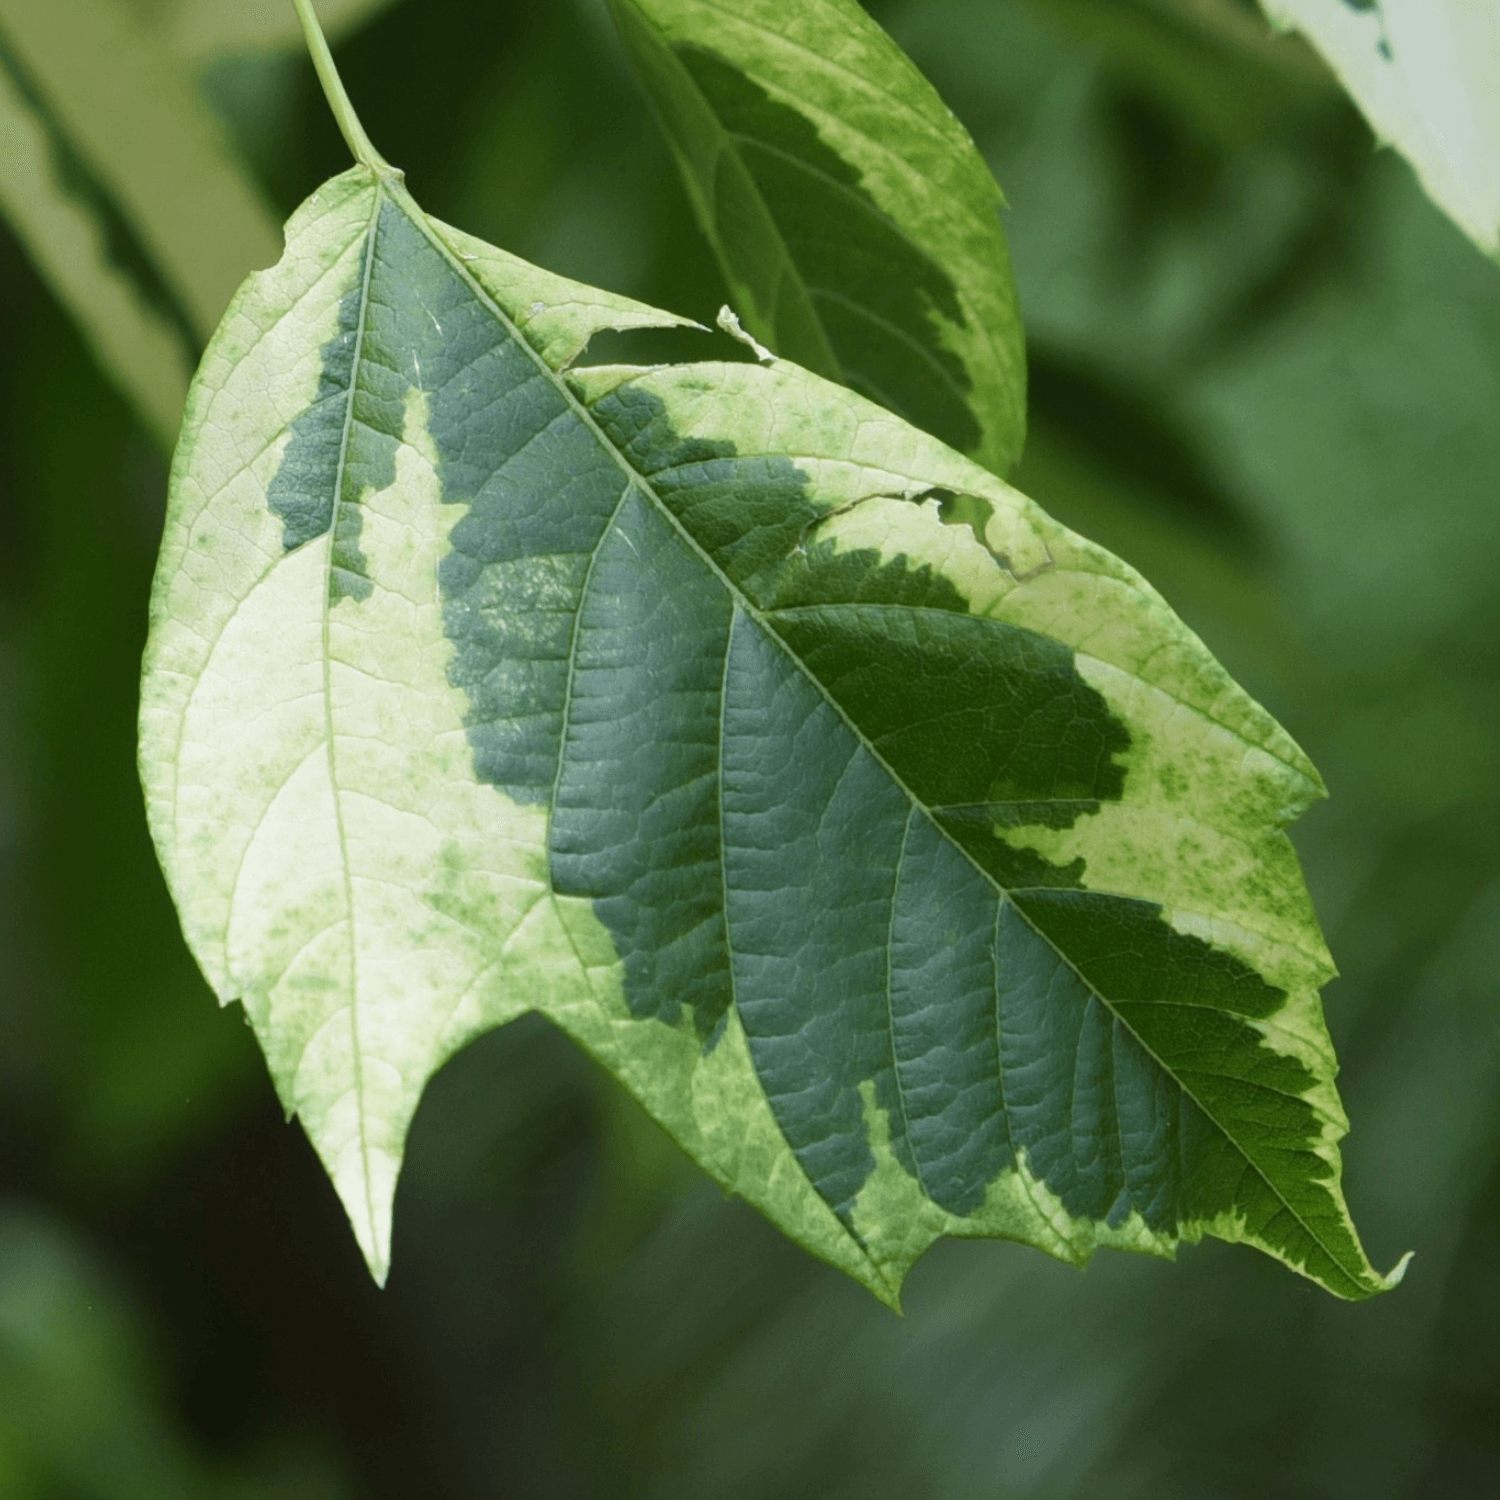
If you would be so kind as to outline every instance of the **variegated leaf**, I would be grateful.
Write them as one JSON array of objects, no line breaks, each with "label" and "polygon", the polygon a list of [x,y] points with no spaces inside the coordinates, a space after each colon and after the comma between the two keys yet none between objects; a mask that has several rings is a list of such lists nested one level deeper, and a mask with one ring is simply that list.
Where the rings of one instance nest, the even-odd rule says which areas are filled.
[{"label": "variegated leaf", "polygon": [[750,332],[778,354],[848,385],[1004,475],[1020,455],[1025,430],[1025,351],[1007,244],[999,221],[1000,189],[969,135],[926,78],[854,0],[740,0],[730,11],[710,0],[610,0],[610,8],[676,158],[691,202]]},{"label": "variegated leaf", "polygon": [[377,1279],[388,1269],[391,1201],[407,1129],[427,1079],[459,1046],[526,1011],[540,1010],[597,1056],[708,1172],[812,1250],[894,1303],[905,1271],[938,1235],[1006,1236],[1081,1264],[1101,1244],[1166,1254],[1206,1233],[1256,1244],[1344,1297],[1379,1291],[1341,1200],[1336,1142],[1345,1130],[1317,990],[1332,971],[1284,826],[1323,790],[1308,760],[1130,568],[1057,525],[993,475],[856,394],[787,363],[579,368],[573,362],[596,331],[680,320],[541,271],[424,216],[395,176],[358,168],[329,183],[293,218],[281,264],[249,280],[213,342],[191,394],[154,600],[144,693],[141,757],[153,831],[193,949],[222,1000],[244,1001],[282,1096],[323,1155]]}]

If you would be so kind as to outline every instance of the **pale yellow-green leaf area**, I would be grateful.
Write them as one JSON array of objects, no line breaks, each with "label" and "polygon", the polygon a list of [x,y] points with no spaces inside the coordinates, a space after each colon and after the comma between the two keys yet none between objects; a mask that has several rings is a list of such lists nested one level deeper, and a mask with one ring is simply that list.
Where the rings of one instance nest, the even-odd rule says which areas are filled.
[{"label": "pale yellow-green leaf area", "polygon": [[[359,275],[361,247],[371,208],[368,194],[346,184],[326,186],[287,226],[288,251],[278,265],[249,279],[235,297],[192,385],[172,477],[170,509],[151,604],[152,634],[147,648],[142,693],[142,756],[151,826],[189,934],[224,932],[227,907],[224,892],[180,886],[176,875],[183,843],[179,751],[190,753],[184,720],[193,703],[215,692],[245,694],[252,685],[217,682],[208,667],[225,633],[234,629],[242,599],[284,563],[283,524],[266,506],[266,491],[280,466],[292,425],[318,394],[323,346],[338,332],[339,302]],[[223,954],[199,952],[211,982],[222,992]],[[211,838],[220,824],[209,799],[203,831]],[[276,686],[266,683],[263,714],[275,714]],[[258,745],[242,753],[260,758],[267,751]]]},{"label": "pale yellow-green leaf area", "polygon": [[[224,933],[217,981],[222,998],[244,1000],[287,1109],[298,1114],[327,1166],[378,1280],[388,1266],[392,1198],[406,1133],[426,1081],[457,1046],[528,1007],[527,988],[505,983],[506,968],[532,948],[566,952],[554,918],[540,930],[527,917],[550,910],[544,859],[546,816],[475,782],[465,733],[463,694],[447,683],[447,642],[434,580],[453,514],[441,507],[420,392],[412,391],[391,485],[359,495],[361,546],[374,582],[367,598],[329,601],[332,531],[275,561],[240,604],[206,661],[186,713],[176,801],[177,869],[186,889],[217,897],[199,937],[200,954]],[[239,729],[248,720],[264,723],[268,738],[247,743]],[[240,805],[223,806],[227,760]],[[216,823],[213,843],[194,841],[191,829]],[[227,822],[243,832],[232,844],[221,836]],[[274,651],[277,671],[262,670]]]},{"label": "pale yellow-green leaf area", "polygon": [[290,226],[287,258],[245,286],[194,390],[193,441],[179,456],[156,619],[143,714],[143,764],[154,829],[178,894],[186,935],[222,1000],[242,999],[260,1036],[285,1107],[299,1114],[336,1184],[373,1271],[382,1279],[389,1259],[390,1205],[406,1130],[427,1077],[465,1039],[525,1007],[499,979],[505,947],[543,896],[545,816],[475,784],[464,731],[462,694],[449,687],[435,571],[453,516],[439,504],[420,393],[413,391],[390,485],[339,501],[359,506],[362,547],[376,581],[367,599],[331,601],[328,583],[334,530],[289,553],[265,497],[298,417],[317,397],[322,347],[338,334],[340,304],[358,283],[373,194],[348,182],[329,189]]}]

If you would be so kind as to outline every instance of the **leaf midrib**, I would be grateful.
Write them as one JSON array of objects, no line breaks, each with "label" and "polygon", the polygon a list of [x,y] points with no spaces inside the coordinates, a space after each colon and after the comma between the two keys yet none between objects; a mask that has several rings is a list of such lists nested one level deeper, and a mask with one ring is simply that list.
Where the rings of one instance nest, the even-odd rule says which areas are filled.
[{"label": "leaf midrib", "polygon": [[[343,890],[348,926],[349,978],[349,1019],[354,1090],[358,1101],[357,1115],[367,1228],[373,1252],[383,1261],[385,1252],[375,1241],[375,1210],[364,1092],[364,1074],[358,1016],[358,944],[356,938],[355,905],[340,783],[337,775],[332,693],[330,627],[331,607],[330,575],[323,588],[321,631],[324,717],[328,770],[338,837]],[[348,396],[341,437],[328,531],[329,569],[331,576],[338,539],[338,524],[342,512],[350,441],[355,422],[355,409],[376,255],[380,214],[385,198],[384,184],[377,178],[366,240],[358,323],[351,363]]]},{"label": "leaf midrib", "polygon": [[[982,867],[931,816],[929,811],[821,683],[771,625],[766,614],[739,589],[657,493],[648,476],[638,472],[571,387],[543,357],[441,236],[401,182],[376,183],[376,213],[384,192],[429,243],[535,365],[542,377],[553,386],[625,476],[627,486],[636,485],[712,576],[717,578],[732,600],[757,623],[844,724],[911,803],[927,817],[937,833],[997,892],[1108,1012],[1215,1128],[1254,1172],[1291,1217],[1357,1290],[1365,1285],[1357,1268],[1352,1271],[1287,1199],[1260,1164],[1149,1045],[1074,963],[1012,898],[1011,892]],[[358,357],[350,389],[357,385]],[[367,266],[374,264],[373,245]],[[1267,1246],[1276,1255],[1282,1247]]]}]

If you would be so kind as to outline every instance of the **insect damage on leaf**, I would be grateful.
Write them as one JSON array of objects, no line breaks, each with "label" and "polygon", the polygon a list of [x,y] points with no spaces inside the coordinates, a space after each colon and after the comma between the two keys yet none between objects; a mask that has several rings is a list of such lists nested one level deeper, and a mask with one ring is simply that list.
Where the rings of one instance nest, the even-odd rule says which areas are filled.
[{"label": "insect damage on leaf", "polygon": [[466,1041],[527,1011],[540,1010],[601,1060],[710,1174],[892,1304],[907,1268],[938,1235],[1010,1237],[1082,1264],[1100,1244],[1167,1254],[1206,1233],[1256,1244],[1343,1297],[1380,1291],[1342,1204],[1336,1144],[1345,1127],[1316,989],[1332,971],[1284,828],[1322,789],[1305,757],[1129,567],[1057,525],[991,474],[858,395],[786,362],[574,367],[595,332],[683,320],[543,272],[427,217],[393,176],[359,167],[326,185],[288,225],[286,256],[237,297],[196,378],[177,458],[146,659],[141,758],[153,830],[192,948],[221,998],[243,998],[280,1092],[325,1160],[377,1279],[389,1266],[391,1202],[406,1132],[426,1081]]}]

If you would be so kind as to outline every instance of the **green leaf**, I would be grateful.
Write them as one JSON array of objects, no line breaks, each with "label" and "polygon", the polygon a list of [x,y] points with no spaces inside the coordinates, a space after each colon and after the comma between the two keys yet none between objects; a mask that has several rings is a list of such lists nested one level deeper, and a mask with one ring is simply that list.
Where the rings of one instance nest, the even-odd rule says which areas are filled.
[{"label": "green leaf", "polygon": [[272,263],[281,248],[276,224],[255,188],[230,155],[203,100],[173,51],[120,0],[0,0],[0,42],[14,54],[72,147],[111,194],[201,338],[210,336],[233,292],[250,268]]},{"label": "green leaf", "polygon": [[1500,257],[1500,9],[1470,0],[1261,0],[1268,15],[1280,25],[1299,28],[1326,57],[1381,139],[1394,145],[1411,162],[1429,195],[1487,254]]},{"label": "green leaf", "polygon": [[1337,85],[1311,49],[1270,33],[1256,13],[1236,0],[1031,0],[1031,7],[1107,63],[1124,78],[1167,107],[1197,132],[1231,147],[1246,148],[1262,140],[1284,120],[1288,112],[1333,94]]},{"label": "green leaf", "polygon": [[144,686],[141,762],[152,827],[189,942],[219,996],[244,1002],[287,1110],[299,1115],[335,1181],[376,1278],[388,1269],[391,1202],[407,1129],[427,1078],[466,1041],[531,1009],[549,1017],[609,1067],[706,1170],[801,1242],[894,1304],[904,1272],[938,1235],[1006,1236],[1082,1264],[1099,1244],[1168,1254],[1206,1233],[1256,1244],[1346,1298],[1380,1291],[1342,1204],[1336,1143],[1346,1129],[1316,989],[1332,972],[1284,826],[1323,790],[1308,760],[1130,568],[1051,521],[1003,481],[854,393],[788,363],[577,367],[593,333],[681,320],[536,269],[425,216],[395,178],[359,167],[327,184],[290,222],[284,260],[247,282],[210,347],[190,398],[155,591]]},{"label": "green leaf", "polygon": [[101,366],[110,374],[166,448],[176,435],[190,376],[189,354],[184,338],[168,317],[150,302],[130,276],[112,262],[103,229],[89,205],[70,192],[61,174],[49,122],[11,75],[0,52],[0,208],[40,272],[87,337]]},{"label": "green leaf", "polygon": [[811,0],[790,9],[776,0],[750,0],[728,9],[707,0],[609,0],[622,36],[655,105],[696,211],[749,331],[777,353],[855,389],[1003,475],[1020,455],[1025,423],[1024,343],[1006,243],[997,216],[1001,193],[971,138],[908,58],[853,0]]}]

